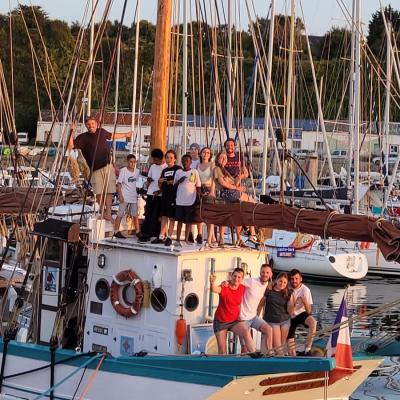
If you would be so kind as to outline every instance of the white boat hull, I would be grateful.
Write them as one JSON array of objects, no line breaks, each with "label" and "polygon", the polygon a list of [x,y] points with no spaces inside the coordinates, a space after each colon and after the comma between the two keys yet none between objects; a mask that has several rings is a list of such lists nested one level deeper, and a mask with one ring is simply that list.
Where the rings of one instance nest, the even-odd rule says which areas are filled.
[{"label": "white boat hull", "polygon": [[[77,371],[77,366],[58,364],[55,369],[55,383],[60,382],[75,371],[78,372],[58,386],[54,393],[55,399],[62,400],[69,400],[79,398],[90,400],[127,399],[148,399],[167,400],[188,399],[195,400],[210,399],[214,400],[231,399],[265,399],[264,390],[277,385],[261,386],[262,381],[271,377],[293,375],[293,373],[283,374],[269,374],[239,377],[223,387],[189,383],[138,376],[120,373],[107,372],[100,370],[96,372],[92,369],[81,369]],[[295,395],[297,400],[336,399],[348,399],[352,392],[367,378],[371,371],[378,367],[382,360],[378,358],[355,361],[355,366],[361,366],[350,376],[342,379],[328,386],[326,394],[324,386],[314,388],[292,391],[272,395],[275,400],[290,398]],[[0,399],[9,400],[39,398],[40,394],[47,393],[42,398],[48,398],[49,380],[49,368],[29,374],[7,379],[3,383]],[[47,365],[47,362],[14,355],[8,355],[5,371],[5,376]],[[222,372],[216,370],[217,374]]]},{"label": "white boat hull", "polygon": [[[376,243],[368,243],[368,249],[359,249],[360,253],[362,253],[366,257],[368,264],[368,275],[387,276],[400,276],[400,264],[396,262],[386,261],[382,254],[377,247]],[[340,247],[349,251],[353,251],[359,247],[359,244],[355,242],[349,242],[341,241]]]},{"label": "white boat hull", "polygon": [[[333,280],[344,280],[348,281],[361,279],[365,277],[368,271],[368,264],[365,255],[356,250],[350,251],[339,251],[335,249],[328,248],[326,244],[320,240],[315,240],[307,247],[296,249],[293,244],[301,245],[298,233],[292,232],[274,230],[272,238],[268,239],[265,243],[267,250],[273,258],[274,262],[274,268],[281,271],[289,272],[294,268],[301,270],[302,274],[308,276],[315,278],[329,278]],[[283,248],[293,248],[296,250],[290,256],[280,257]],[[310,234],[307,238],[309,241]]]}]

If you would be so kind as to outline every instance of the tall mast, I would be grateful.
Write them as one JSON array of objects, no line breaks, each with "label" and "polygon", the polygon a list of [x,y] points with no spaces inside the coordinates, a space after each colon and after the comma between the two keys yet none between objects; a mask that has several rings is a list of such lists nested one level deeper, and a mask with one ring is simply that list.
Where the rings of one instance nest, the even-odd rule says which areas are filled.
[{"label": "tall mast", "polygon": [[228,73],[227,80],[227,84],[226,88],[227,92],[226,101],[227,101],[226,105],[227,113],[226,111],[227,119],[227,124],[228,134],[230,134],[232,127],[232,87],[233,89],[232,78],[233,74],[232,73],[232,0],[228,0],[228,24],[227,41],[228,45],[227,54],[227,69]]},{"label": "tall mast", "polygon": [[351,28],[351,49],[350,72],[350,77],[349,100],[349,109],[348,111],[349,115],[348,119],[349,125],[349,149],[348,156],[349,156],[348,163],[347,182],[347,186],[350,190],[352,181],[351,172],[353,164],[354,134],[354,90],[355,68],[355,4],[356,0],[353,0],[352,3]]},{"label": "tall mast", "polygon": [[271,120],[270,115],[270,105],[272,77],[272,68],[273,52],[274,32],[275,10],[275,0],[271,0],[271,11],[269,31],[268,63],[267,68],[267,83],[265,103],[266,103],[265,116],[263,147],[262,179],[262,189],[261,193],[266,195],[266,184],[267,164],[268,156],[267,158],[269,134],[268,133]]},{"label": "tall mast", "polygon": [[320,90],[319,92],[316,76],[315,69],[312,57],[309,39],[307,32],[305,35],[307,44],[307,49],[309,57],[314,87],[317,102],[319,125],[320,123],[322,133],[323,135],[324,143],[327,153],[327,158],[330,176],[331,183],[334,188],[336,188],[336,182],[334,177],[334,173],[330,151],[329,146],[325,125],[324,115],[323,114],[321,101]]},{"label": "tall mast", "polygon": [[188,70],[188,47],[187,12],[187,4],[188,0],[183,0],[183,70],[182,93],[182,153],[185,154],[187,147],[187,106],[188,88],[187,90],[188,82],[187,78]]},{"label": "tall mast", "polygon": [[[138,60],[139,48],[139,44],[140,22],[140,10],[141,0],[137,0],[136,22],[135,33],[135,49],[134,72],[133,90],[132,107],[132,116],[131,127],[132,135],[130,145],[130,153],[133,154],[133,149],[134,139],[133,135],[135,135],[135,139],[136,143],[138,149],[137,133],[134,133],[135,122],[136,106],[137,79]],[[136,152],[136,156],[138,156],[138,150]]]},{"label": "tall mast", "polygon": [[286,102],[285,107],[286,105],[285,114],[285,138],[288,138],[290,122],[291,104],[292,91],[293,65],[294,44],[295,26],[295,0],[291,0],[291,10],[290,33],[290,44],[289,49],[288,70],[287,91]]},{"label": "tall mast", "polygon": [[[386,73],[385,104],[384,125],[384,129],[385,145],[384,149],[385,155],[385,166],[386,176],[388,176],[389,170],[389,153],[390,149],[389,138],[389,131],[390,111],[391,89],[391,62],[391,30],[392,26],[390,21],[388,21],[388,34],[386,35],[387,41],[386,64]],[[395,174],[395,171],[392,172]]]},{"label": "tall mast", "polygon": [[[117,55],[116,72],[115,93],[114,114],[114,131],[115,133],[118,121],[118,108],[119,90],[119,86],[120,64],[121,42],[121,35],[119,35],[117,41]],[[116,141],[114,138],[113,143],[113,162],[115,162],[116,150]]]},{"label": "tall mast", "polygon": [[171,26],[172,0],[158,0],[157,24],[156,29],[154,64],[153,91],[152,100],[151,131],[151,138],[150,143],[151,149],[158,148],[164,150],[166,146],[167,114],[168,106],[169,72],[170,60]]},{"label": "tall mast", "polygon": [[356,3],[355,8],[355,18],[356,16],[355,25],[355,70],[354,93],[354,213],[359,214],[359,174],[360,170],[359,157],[360,156],[359,152],[360,122],[361,115],[360,104],[360,88],[361,90],[360,81],[361,59],[360,49],[361,35],[360,10],[361,6],[360,0],[355,0]]},{"label": "tall mast", "polygon": [[90,37],[89,58],[88,63],[89,61],[89,67],[90,71],[88,85],[87,104],[86,115],[89,116],[91,115],[92,93],[92,86],[93,64],[93,58],[94,40],[95,10],[95,0],[91,0],[91,16]]}]

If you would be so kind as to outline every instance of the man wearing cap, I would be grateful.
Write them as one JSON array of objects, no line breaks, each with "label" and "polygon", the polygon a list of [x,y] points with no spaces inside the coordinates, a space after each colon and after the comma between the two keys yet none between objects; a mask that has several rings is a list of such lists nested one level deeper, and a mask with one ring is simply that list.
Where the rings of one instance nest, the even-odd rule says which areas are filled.
[{"label": "man wearing cap", "polygon": [[96,197],[96,201],[100,204],[101,209],[104,209],[104,219],[111,221],[112,193],[116,192],[116,178],[114,168],[111,163],[110,150],[107,144],[107,140],[131,137],[132,132],[122,133],[111,133],[102,128],[99,128],[97,119],[90,116],[85,119],[85,124],[87,131],[81,134],[74,140],[71,133],[68,148],[80,149],[91,171],[91,176],[90,180]]},{"label": "man wearing cap", "polygon": [[200,147],[198,143],[192,143],[189,148],[190,153],[192,160],[191,165],[191,169],[196,169],[200,162],[199,154],[200,150]]}]

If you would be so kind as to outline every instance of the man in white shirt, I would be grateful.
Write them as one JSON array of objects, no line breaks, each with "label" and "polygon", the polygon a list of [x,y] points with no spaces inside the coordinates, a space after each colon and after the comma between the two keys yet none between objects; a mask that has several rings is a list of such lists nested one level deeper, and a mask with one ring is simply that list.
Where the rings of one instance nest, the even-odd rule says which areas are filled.
[{"label": "man in white shirt", "polygon": [[310,289],[302,283],[302,275],[300,271],[294,268],[290,273],[291,278],[290,285],[293,292],[294,302],[294,309],[291,318],[291,324],[288,335],[288,341],[289,355],[296,356],[295,341],[295,333],[298,326],[302,325],[308,329],[308,333],[305,345],[304,355],[309,356],[311,350],[313,339],[315,335],[317,323],[315,319],[311,314],[313,301]]},{"label": "man in white shirt", "polygon": [[[272,351],[269,347],[267,339],[272,335],[272,328],[261,318],[257,315],[259,303],[264,297],[264,295],[272,278],[272,267],[268,264],[262,264],[260,270],[260,276],[256,278],[246,278],[243,283],[246,287],[241,306],[240,318],[241,322],[240,323],[246,324],[247,328],[252,328],[265,334],[265,340],[267,351]],[[246,353],[248,350],[242,342],[242,352]]]}]

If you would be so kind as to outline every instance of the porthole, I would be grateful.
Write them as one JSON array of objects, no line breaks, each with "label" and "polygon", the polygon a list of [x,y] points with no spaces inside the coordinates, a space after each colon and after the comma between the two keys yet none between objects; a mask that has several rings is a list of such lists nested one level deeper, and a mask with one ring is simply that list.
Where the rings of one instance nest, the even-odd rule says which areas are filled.
[{"label": "porthole", "polygon": [[194,293],[189,293],[185,298],[184,302],[184,306],[187,311],[192,312],[196,310],[199,304],[199,300],[198,296]]},{"label": "porthole", "polygon": [[329,256],[329,260],[331,263],[335,263],[336,260],[334,256]]},{"label": "porthole", "polygon": [[157,289],[154,289],[151,295],[151,299],[150,299],[152,307],[155,311],[160,312],[161,312],[166,308],[167,304],[167,296],[164,290],[160,288],[155,288]]},{"label": "porthole", "polygon": [[95,291],[96,295],[99,300],[104,301],[108,299],[110,291],[110,288],[108,283],[105,279],[101,279],[97,281],[95,287]]}]

